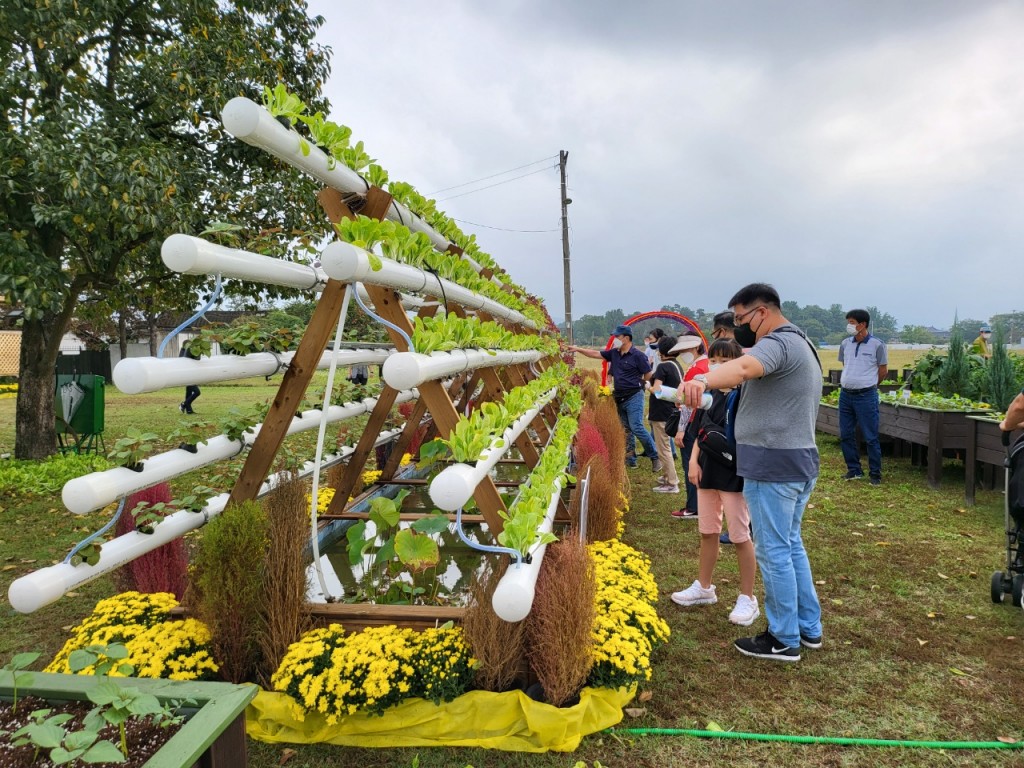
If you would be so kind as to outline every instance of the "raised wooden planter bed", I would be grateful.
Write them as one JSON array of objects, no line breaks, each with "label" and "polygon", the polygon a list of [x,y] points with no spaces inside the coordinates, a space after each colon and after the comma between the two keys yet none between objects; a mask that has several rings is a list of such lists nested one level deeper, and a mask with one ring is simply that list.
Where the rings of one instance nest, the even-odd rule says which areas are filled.
[{"label": "raised wooden planter bed", "polygon": [[928,469],[927,475],[929,486],[936,490],[940,484],[942,460],[944,452],[966,452],[969,442],[968,415],[978,415],[987,411],[960,411],[931,409],[910,405],[897,405],[881,402],[879,412],[879,433],[893,438],[897,441],[897,453],[901,453],[900,442],[913,446],[920,446],[924,451],[911,450],[911,455],[915,462],[925,461]]},{"label": "raised wooden planter bed", "polygon": [[[119,684],[155,696],[162,704],[189,699],[196,701],[196,706],[185,708],[192,713],[179,731],[145,764],[144,768],[243,768],[247,765],[247,746],[245,728],[245,709],[260,689],[256,686],[213,682],[189,682],[160,679],[116,678]],[[87,701],[87,692],[108,680],[104,677],[31,672],[33,680],[27,685],[18,686],[18,697],[33,695],[50,702]],[[0,698],[9,700],[14,697],[9,675],[5,675],[0,683]]]},{"label": "raised wooden planter bed", "polygon": [[[965,462],[965,502],[972,505],[975,501],[975,491],[979,482],[985,489],[992,489],[1003,482],[1006,450],[1002,443],[1002,433],[996,419],[983,415],[968,415],[967,419],[968,437]],[[1020,431],[1011,432],[1011,443],[1020,436]]]}]

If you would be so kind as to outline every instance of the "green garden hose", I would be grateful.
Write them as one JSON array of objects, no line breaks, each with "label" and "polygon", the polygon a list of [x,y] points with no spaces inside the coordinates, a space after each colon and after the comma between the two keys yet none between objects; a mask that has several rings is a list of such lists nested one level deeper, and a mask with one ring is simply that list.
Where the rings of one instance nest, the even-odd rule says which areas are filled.
[{"label": "green garden hose", "polygon": [[609,734],[656,735],[680,735],[707,738],[736,739],[740,740],[854,746],[906,747],[915,748],[942,749],[1024,749],[1024,741],[1009,743],[997,741],[980,742],[968,741],[922,741],[837,737],[801,736],[778,734],[766,734],[689,729],[661,728],[614,728],[604,731]]}]

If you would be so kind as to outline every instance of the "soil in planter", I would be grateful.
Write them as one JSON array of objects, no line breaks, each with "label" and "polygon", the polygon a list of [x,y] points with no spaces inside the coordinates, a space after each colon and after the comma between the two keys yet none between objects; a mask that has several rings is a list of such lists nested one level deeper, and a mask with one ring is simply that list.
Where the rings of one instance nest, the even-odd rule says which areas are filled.
[{"label": "soil in planter", "polygon": [[[10,734],[31,722],[30,716],[35,710],[50,709],[49,716],[65,713],[74,715],[73,719],[61,726],[69,733],[82,730],[81,721],[94,706],[89,701],[50,702],[31,696],[19,698],[17,712],[12,711],[11,702],[0,701],[0,731],[6,731],[8,735],[0,736],[0,768],[48,768],[54,765],[48,758],[49,750],[40,750],[39,758],[33,761],[35,748],[31,745],[14,748],[11,744]],[[115,765],[130,768],[140,768],[180,729],[181,725],[158,726],[148,718],[131,718],[126,723],[126,733],[129,757],[122,763],[105,763],[91,764],[100,766]],[[107,725],[100,733],[99,739],[109,741],[119,747],[121,742],[117,726]],[[78,760],[65,764],[74,768],[87,765]]]}]

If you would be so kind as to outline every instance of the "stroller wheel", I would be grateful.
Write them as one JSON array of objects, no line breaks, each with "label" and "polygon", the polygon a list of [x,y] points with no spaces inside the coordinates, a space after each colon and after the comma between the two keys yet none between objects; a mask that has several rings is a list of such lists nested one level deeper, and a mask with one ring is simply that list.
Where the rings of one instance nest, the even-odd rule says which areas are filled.
[{"label": "stroller wheel", "polygon": [[992,574],[991,583],[991,598],[994,603],[999,604],[1003,602],[1004,596],[1004,575],[1002,571],[997,571]]},{"label": "stroller wheel", "polygon": [[1024,597],[1024,574],[1017,574],[1013,576],[1011,589],[1012,603],[1015,607],[1021,607],[1022,603],[1022,597]]}]

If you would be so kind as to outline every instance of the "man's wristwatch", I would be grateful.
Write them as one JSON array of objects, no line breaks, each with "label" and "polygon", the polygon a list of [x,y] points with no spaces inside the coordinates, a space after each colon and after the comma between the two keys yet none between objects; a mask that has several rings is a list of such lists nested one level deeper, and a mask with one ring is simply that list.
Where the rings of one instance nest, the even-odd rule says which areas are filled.
[{"label": "man's wristwatch", "polygon": [[706,391],[708,388],[708,383],[706,374],[698,374],[693,377],[690,381],[697,381],[701,382],[704,386]]}]

